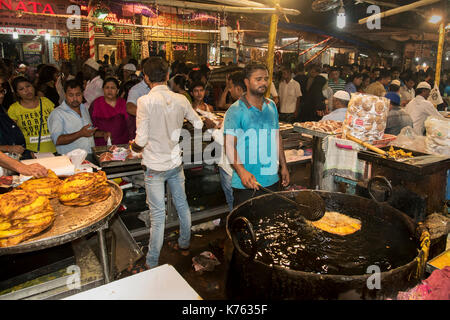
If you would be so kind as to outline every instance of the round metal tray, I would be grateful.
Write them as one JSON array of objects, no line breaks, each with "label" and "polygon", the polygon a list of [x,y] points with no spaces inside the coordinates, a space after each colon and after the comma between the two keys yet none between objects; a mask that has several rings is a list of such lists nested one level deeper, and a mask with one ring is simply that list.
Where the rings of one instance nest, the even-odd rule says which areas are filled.
[{"label": "round metal tray", "polygon": [[40,250],[55,246],[61,245],[74,240],[99,229],[103,225],[108,222],[116,212],[122,200],[123,194],[122,189],[114,182],[108,181],[111,191],[111,195],[107,200],[82,207],[76,207],[66,206],[60,203],[58,199],[51,199],[50,202],[55,212],[56,217],[54,223],[50,227],[39,234],[15,246],[5,247],[0,248],[0,255],[22,253]]}]

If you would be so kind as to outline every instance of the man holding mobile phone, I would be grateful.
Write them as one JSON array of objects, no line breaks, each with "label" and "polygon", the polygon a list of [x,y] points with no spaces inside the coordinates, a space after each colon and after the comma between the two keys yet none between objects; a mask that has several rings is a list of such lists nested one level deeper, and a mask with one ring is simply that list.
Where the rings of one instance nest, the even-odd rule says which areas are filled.
[{"label": "man holding mobile phone", "polygon": [[53,141],[59,154],[66,154],[75,149],[84,149],[88,154],[92,154],[92,148],[94,145],[94,137],[102,137],[107,141],[110,136],[110,132],[101,131],[92,126],[92,122],[87,108],[82,102],[83,96],[81,84],[74,80],[68,80],[65,85],[65,99],[61,105],[53,110],[50,115],[48,121],[49,130]]}]

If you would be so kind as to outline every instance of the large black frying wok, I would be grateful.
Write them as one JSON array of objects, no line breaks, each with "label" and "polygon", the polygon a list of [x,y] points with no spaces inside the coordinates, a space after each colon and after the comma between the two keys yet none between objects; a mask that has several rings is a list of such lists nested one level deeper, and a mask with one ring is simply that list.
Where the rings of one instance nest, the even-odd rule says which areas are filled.
[{"label": "large black frying wok", "polygon": [[[387,225],[392,226],[392,232],[400,232],[406,235],[405,243],[413,240],[413,252],[409,254],[407,262],[390,270],[380,273],[381,285],[379,289],[368,288],[368,279],[372,285],[376,283],[368,278],[374,274],[363,273],[353,275],[331,274],[321,274],[320,269],[316,272],[293,270],[284,266],[262,262],[254,258],[257,248],[240,246],[237,237],[237,229],[247,228],[247,234],[252,235],[251,229],[257,225],[260,217],[274,215],[272,213],[287,205],[285,201],[279,200],[276,196],[268,194],[253,198],[236,207],[227,217],[226,226],[227,235],[233,241],[234,249],[227,280],[227,289],[229,297],[235,299],[250,299],[254,298],[271,299],[379,299],[390,297],[401,290],[405,290],[416,284],[421,273],[425,248],[421,250],[419,240],[415,240],[416,226],[410,217],[385,203],[380,203],[370,199],[348,194],[322,191],[316,191],[324,200],[327,211],[336,211],[346,213],[355,218],[370,214],[372,218],[384,221]],[[284,196],[293,197],[300,191],[287,191],[281,192]],[[359,232],[363,232],[371,225],[364,225]],[[385,234],[380,234],[380,238],[390,236]],[[250,243],[257,243],[254,238]]]}]

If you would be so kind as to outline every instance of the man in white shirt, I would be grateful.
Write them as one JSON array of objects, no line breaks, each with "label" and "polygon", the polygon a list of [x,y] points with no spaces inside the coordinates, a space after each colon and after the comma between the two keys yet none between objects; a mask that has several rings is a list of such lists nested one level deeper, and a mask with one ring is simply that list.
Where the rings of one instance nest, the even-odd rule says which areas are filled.
[{"label": "man in white shirt", "polygon": [[279,85],[280,107],[280,116],[279,114],[280,121],[291,123],[297,118],[300,107],[300,101],[302,94],[300,84],[292,78],[292,71],[289,66],[282,66],[282,77],[281,81]]},{"label": "man in white shirt", "polygon": [[[130,148],[135,152],[143,152],[142,164],[145,168],[145,184],[147,196],[147,203],[150,209],[150,218],[151,224],[149,246],[146,262],[148,267],[152,268],[158,265],[159,256],[164,240],[165,218],[165,182],[167,182],[172,194],[173,199],[180,221],[180,232],[178,242],[173,243],[172,247],[186,256],[189,254],[191,222],[191,215],[185,192],[184,180],[185,181],[179,140],[184,118],[190,121],[196,129],[201,129],[204,124],[185,96],[172,92],[167,85],[169,77],[167,62],[159,57],[152,57],[144,65],[144,78],[151,90],[148,94],[139,98],[137,104],[136,125],[137,123],[136,137]],[[214,123],[205,120],[207,126],[215,127]]]},{"label": "man in white shirt", "polygon": [[408,77],[406,80],[404,85],[400,87],[400,91],[399,92],[401,100],[401,106],[405,106],[407,104],[412,100],[415,98],[415,91],[414,89],[415,81],[412,77]]},{"label": "man in white shirt", "polygon": [[86,101],[85,105],[88,109],[91,103],[97,98],[103,95],[103,80],[99,74],[100,65],[95,61],[91,57],[82,65],[82,72],[84,77],[87,81],[86,86],[83,93],[84,98]]},{"label": "man in white shirt", "polygon": [[[136,131],[136,121],[137,99],[149,93],[150,89],[144,79],[142,81],[133,86],[129,91],[126,105],[127,111],[129,115],[127,123],[128,124],[129,134],[132,139],[135,137]],[[143,70],[143,66],[149,58],[145,58],[142,62],[141,67]]]},{"label": "man in white shirt", "polygon": [[439,119],[445,119],[434,106],[431,102],[427,100],[430,94],[431,90],[430,84],[424,81],[419,83],[416,89],[416,97],[412,100],[406,105],[405,110],[410,116],[413,122],[413,128],[414,132],[418,135],[424,135],[424,124],[426,120],[430,115]]},{"label": "man in white shirt", "polygon": [[350,101],[350,94],[346,91],[342,90],[338,90],[333,96],[333,102],[334,110],[330,113],[324,116],[323,117],[320,121],[329,120],[340,121],[344,122],[346,114],[349,101]]}]

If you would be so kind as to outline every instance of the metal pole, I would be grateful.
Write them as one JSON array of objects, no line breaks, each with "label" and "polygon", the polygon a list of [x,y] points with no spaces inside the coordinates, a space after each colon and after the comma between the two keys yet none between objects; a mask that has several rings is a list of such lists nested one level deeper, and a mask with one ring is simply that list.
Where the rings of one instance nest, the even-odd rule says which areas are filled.
[{"label": "metal pole", "polygon": [[[270,88],[273,78],[274,60],[275,46],[277,30],[278,19],[278,15],[275,13],[276,14],[272,14],[271,19],[268,43],[267,65],[269,76],[269,83],[268,81],[269,88],[266,93],[266,97],[270,97]],[[278,6],[278,1],[276,1],[275,5]]]},{"label": "metal pole", "polygon": [[435,81],[437,87],[439,87],[440,79],[440,75],[442,63],[443,50],[444,46],[445,36],[445,25],[444,21],[440,24],[439,29],[439,38],[437,56],[436,68]]},{"label": "metal pole", "polygon": [[330,37],[329,37],[324,40],[316,44],[315,44],[311,47],[299,53],[299,57],[305,54],[314,48],[323,44],[324,44],[330,40],[334,38]]},{"label": "metal pole", "polygon": [[[90,21],[88,24],[89,47],[90,49],[90,58],[94,59],[95,61],[95,29],[94,31],[95,24]],[[90,0],[88,6],[88,18],[92,18],[94,11],[94,7],[93,2],[94,1]]]},{"label": "metal pole", "polygon": [[110,274],[109,269],[108,262],[109,262],[107,249],[105,233],[106,227],[104,226],[97,231],[99,247],[99,253],[104,275],[104,283],[106,284],[110,282],[111,282]]},{"label": "metal pole", "polygon": [[410,4],[399,7],[376,14],[370,16],[359,20],[358,23],[361,24],[365,24],[368,20],[379,19],[397,14],[415,9],[415,8],[423,6],[432,4],[441,1],[439,0],[422,0]]}]

